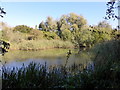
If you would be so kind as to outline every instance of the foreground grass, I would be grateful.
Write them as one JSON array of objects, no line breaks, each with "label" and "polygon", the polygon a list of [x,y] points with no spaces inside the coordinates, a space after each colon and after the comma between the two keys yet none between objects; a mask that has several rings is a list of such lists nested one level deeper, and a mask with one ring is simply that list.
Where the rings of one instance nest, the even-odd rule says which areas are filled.
[{"label": "foreground grass", "polygon": [[110,87],[115,88],[115,87],[119,88],[120,86],[120,40],[112,40],[114,41],[110,41],[97,45],[94,50],[95,56],[94,60],[93,58],[95,67],[94,73],[96,74],[96,78],[98,81],[98,85],[102,87]]},{"label": "foreground grass", "polygon": [[95,70],[82,68],[83,67],[81,64],[77,65],[75,64],[69,67],[60,66],[56,67],[47,67],[46,64],[44,65],[34,63],[30,63],[27,67],[24,66],[21,68],[20,69],[14,68],[11,70],[7,68],[3,67],[2,80],[2,86],[3,90],[5,88],[102,88],[100,87],[109,88],[116,88],[120,87],[120,75],[119,77],[120,71],[111,71],[111,75],[110,73],[106,74],[107,71]]},{"label": "foreground grass", "polygon": [[68,41],[54,40],[31,40],[27,41],[29,40],[25,40],[19,43],[12,43],[10,49],[25,50],[41,50],[45,49],[58,48],[73,48],[74,47],[72,43]]},{"label": "foreground grass", "polygon": [[2,86],[3,84],[2,88],[60,88],[58,87],[63,88],[69,88],[80,87],[80,85],[79,85],[81,81],[80,78],[82,74],[78,74],[81,73],[78,69],[79,67],[79,70],[81,66],[75,64],[70,67],[67,67],[67,68],[64,66],[52,67],[52,66],[48,68],[45,63],[45,65],[38,64],[31,62],[26,68],[23,64],[23,67],[18,69],[16,68],[14,68],[11,70],[7,68],[6,69],[3,65],[2,82]]},{"label": "foreground grass", "polygon": [[15,68],[12,69],[12,70],[5,67],[3,67],[2,80],[3,89],[4,88],[45,88],[103,88],[101,87],[108,88],[119,88],[120,86],[120,41],[118,40],[114,41],[105,42],[104,44],[97,45],[97,47],[94,52],[95,52],[95,58],[93,58],[94,66],[95,67],[84,68],[84,66],[80,64],[74,64],[68,67],[61,65],[62,66],[52,67],[47,67],[46,63],[45,65],[44,65],[33,63],[34,62],[30,63],[26,68],[23,64],[23,67],[19,69]]}]

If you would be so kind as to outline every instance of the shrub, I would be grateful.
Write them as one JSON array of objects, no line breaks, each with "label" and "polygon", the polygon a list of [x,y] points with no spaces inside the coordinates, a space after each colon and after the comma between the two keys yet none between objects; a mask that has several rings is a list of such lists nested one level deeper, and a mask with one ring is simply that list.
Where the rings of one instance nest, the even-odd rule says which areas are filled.
[{"label": "shrub", "polygon": [[17,32],[26,33],[30,33],[31,30],[33,30],[33,28],[31,28],[25,25],[19,25],[15,27],[14,27],[13,31],[15,32],[19,31]]},{"label": "shrub", "polygon": [[44,32],[44,37],[49,40],[56,39],[60,39],[58,35],[54,32]]},{"label": "shrub", "polygon": [[95,58],[93,59],[94,61],[95,67],[94,74],[96,78],[97,83],[96,81],[97,88],[98,87],[110,87],[114,88],[115,87],[119,87],[120,85],[119,81],[120,79],[120,75],[119,77],[120,71],[120,66],[119,68],[120,64],[120,40],[114,40],[106,42],[105,42],[98,45],[96,45],[96,47],[94,49]]},{"label": "shrub", "polygon": [[62,40],[67,41],[71,41],[72,37],[72,34],[70,30],[64,29],[66,30],[62,30],[61,36]]},{"label": "shrub", "polygon": [[32,30],[28,36],[28,38],[26,39],[31,40],[38,40],[43,39],[44,34],[43,33],[42,31],[38,30]]}]

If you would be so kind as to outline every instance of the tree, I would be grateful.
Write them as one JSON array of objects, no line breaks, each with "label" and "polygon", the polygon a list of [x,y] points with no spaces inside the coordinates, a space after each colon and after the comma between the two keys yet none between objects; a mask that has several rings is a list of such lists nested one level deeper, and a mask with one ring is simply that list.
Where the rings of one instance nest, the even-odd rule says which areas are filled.
[{"label": "tree", "polygon": [[57,33],[60,38],[61,38],[62,31],[66,29],[69,30],[70,30],[70,26],[67,21],[68,21],[67,18],[68,18],[67,15],[62,15],[58,21],[57,22]]},{"label": "tree", "polygon": [[[118,20],[118,24],[117,28],[120,29],[120,0],[110,0],[110,2],[107,2],[106,6],[107,5],[106,15],[105,19],[110,20],[108,19],[113,19],[113,20],[117,19]],[[116,9],[118,9],[118,15],[116,15],[115,10]],[[117,7],[116,4],[116,2],[117,3]],[[119,2],[117,2],[117,1],[118,1]]]},{"label": "tree", "polygon": [[68,15],[68,21],[70,25],[76,24],[78,27],[79,28],[80,28],[85,25],[87,24],[87,22],[85,18],[83,16],[75,14],[76,13],[71,13],[69,14]]},{"label": "tree", "polygon": [[[57,20],[57,26],[58,34],[61,38],[61,35],[63,37],[62,31],[63,32],[67,32],[63,30],[68,30],[73,33],[75,34],[76,30],[80,30],[78,29],[84,27],[85,24],[86,26],[87,22],[86,20],[83,16],[79,15],[78,15],[74,13],[70,13],[67,15],[62,15],[60,19],[59,20],[58,22]],[[72,36],[71,35],[71,37],[72,37]]]},{"label": "tree", "polygon": [[54,32],[44,32],[44,38],[45,38],[49,40],[55,39],[59,39],[59,36]]},{"label": "tree", "polygon": [[87,22],[85,18],[83,16],[75,14],[76,13],[70,13],[67,15],[62,15],[62,16],[59,21],[58,24],[58,25],[60,29],[63,25],[66,26],[62,29],[66,29],[73,30],[72,27],[73,24],[76,24],[78,28],[80,28],[87,24]]},{"label": "tree", "polygon": [[39,25],[39,30],[47,31],[47,29],[45,23],[42,21]]},{"label": "tree", "polygon": [[57,25],[55,19],[54,21],[52,17],[47,17],[47,19],[45,23],[47,30],[48,31],[55,31],[57,29]]},{"label": "tree", "polygon": [[102,21],[98,23],[98,27],[105,28],[112,29],[111,25],[105,21]]},{"label": "tree", "polygon": [[113,1],[107,2],[106,6],[107,5],[106,15],[108,15],[104,18],[106,19],[110,19],[113,18],[114,19],[118,17],[116,16],[114,11],[115,7],[114,8],[115,2],[115,0]]},{"label": "tree", "polygon": [[107,21],[101,21],[103,22],[99,22],[98,25],[90,27],[89,29],[92,33],[93,38],[94,36],[93,43],[94,44],[106,41],[111,40],[112,36],[112,30],[113,32],[112,27],[109,23],[105,22]]},{"label": "tree", "polygon": [[[105,19],[110,20],[108,19],[113,19],[113,20],[117,19],[118,21],[117,29],[116,29],[112,31],[112,35],[113,37],[118,36],[120,35],[119,33],[120,27],[120,0],[110,0],[110,2],[107,2],[106,6],[107,5],[106,15]],[[115,12],[115,9],[118,9],[118,16]],[[118,28],[118,32],[117,30]],[[117,6],[116,7],[116,5],[117,5]]]},{"label": "tree", "polygon": [[89,28],[85,26],[87,26],[87,21],[83,16],[75,14],[76,13],[71,13],[67,15],[68,19],[67,17],[67,21],[70,26],[70,31],[72,32],[73,36],[72,40],[73,40],[74,43],[78,45],[78,46],[80,50],[81,46],[85,46],[83,45],[89,46],[90,40],[92,39],[91,36],[91,32],[87,30]]},{"label": "tree", "polygon": [[72,33],[70,32],[71,31],[66,29],[62,31],[61,36],[62,40],[69,41],[71,41],[72,37]]},{"label": "tree", "polygon": [[42,21],[39,25],[39,29],[45,31],[51,31],[55,32],[55,31],[57,28],[57,22],[51,17],[47,17],[46,21],[44,22]]},{"label": "tree", "polygon": [[73,24],[71,27],[71,30],[73,33],[77,33],[75,32],[79,30],[79,29],[77,24]]},{"label": "tree", "polygon": [[78,45],[78,47],[80,51],[82,47],[90,47],[94,39],[93,35],[92,37],[92,32],[90,31],[86,28],[87,29],[80,29],[77,31],[76,32],[74,35],[74,43],[76,43],[77,47]]}]

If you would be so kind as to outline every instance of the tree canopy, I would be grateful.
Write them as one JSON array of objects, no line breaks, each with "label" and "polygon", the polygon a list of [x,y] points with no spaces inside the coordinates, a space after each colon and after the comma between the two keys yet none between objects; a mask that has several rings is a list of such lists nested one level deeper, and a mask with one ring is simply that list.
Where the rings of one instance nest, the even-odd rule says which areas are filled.
[{"label": "tree canopy", "polygon": [[31,28],[25,25],[19,25],[15,27],[14,27],[13,31],[15,32],[19,31],[18,32],[26,33],[30,33],[31,30],[33,30],[33,28]]},{"label": "tree canopy", "polygon": [[[29,40],[33,41],[34,40],[39,40],[43,39],[52,40],[59,40],[68,41],[74,43],[74,45],[80,48],[83,47],[90,47],[98,43],[110,40],[116,35],[116,31],[114,30],[112,30],[112,26],[106,21],[102,21],[100,22],[95,26],[90,26],[87,24],[87,20],[81,15],[79,15],[74,13],[70,13],[65,15],[63,15],[58,19],[56,20],[50,16],[47,17],[46,20],[39,23],[39,28],[34,29],[28,26],[24,25],[20,25],[16,26],[13,28],[4,28],[4,30],[2,32],[4,36],[2,37],[7,40],[16,43],[14,42],[21,43],[23,41]],[[9,32],[9,36],[8,34]]]}]

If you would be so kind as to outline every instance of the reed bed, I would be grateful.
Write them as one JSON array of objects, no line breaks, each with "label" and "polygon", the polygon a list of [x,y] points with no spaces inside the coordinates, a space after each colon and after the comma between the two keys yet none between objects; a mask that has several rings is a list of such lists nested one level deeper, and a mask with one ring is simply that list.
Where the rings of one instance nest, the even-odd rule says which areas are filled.
[{"label": "reed bed", "polygon": [[25,40],[19,43],[15,43],[11,44],[10,50],[11,49],[24,50],[41,50],[45,49],[58,48],[73,48],[74,46],[71,42],[67,41],[55,40],[31,40],[29,41]]}]

